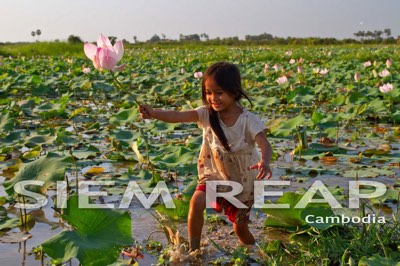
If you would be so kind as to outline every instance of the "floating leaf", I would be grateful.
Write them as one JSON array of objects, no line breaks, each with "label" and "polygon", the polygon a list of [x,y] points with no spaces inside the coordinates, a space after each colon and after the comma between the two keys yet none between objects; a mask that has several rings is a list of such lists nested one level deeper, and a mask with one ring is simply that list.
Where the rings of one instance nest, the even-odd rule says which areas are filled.
[{"label": "floating leaf", "polygon": [[159,182],[163,180],[159,173],[154,172],[151,179],[144,183],[140,185],[140,186],[144,193],[150,193],[154,190],[153,189],[158,183]]},{"label": "floating leaf", "polygon": [[[47,155],[43,156],[36,160],[32,162],[23,165],[15,177],[10,180],[3,183],[4,188],[9,195],[12,195],[14,192],[14,185],[21,181],[30,180],[40,180],[46,182],[43,187],[39,188],[42,192],[46,191],[48,187],[52,185],[54,182],[63,180],[65,177],[65,170],[68,164],[68,157],[60,157],[59,155],[52,153],[48,153]],[[32,188],[28,190],[34,191],[38,191],[37,185]]]},{"label": "floating leaf", "polygon": [[386,258],[381,256],[377,254],[375,254],[375,255],[371,257],[363,256],[360,260],[358,264],[358,266],[384,266],[382,265],[389,266],[400,266],[400,262],[397,262],[392,259],[393,258],[388,257]]},{"label": "floating leaf", "polygon": [[315,228],[324,230],[332,226],[340,224],[329,220],[328,223],[326,218],[328,217],[330,218],[335,216],[331,208],[329,207],[308,207],[302,211],[301,214],[301,218],[305,221],[311,226]]},{"label": "floating leaf", "polygon": [[92,159],[96,157],[100,152],[100,151],[97,147],[90,145],[85,148],[86,149],[78,150],[74,150],[72,154],[73,156],[79,160],[86,159]]},{"label": "floating leaf", "polygon": [[40,153],[40,151],[38,151],[32,150],[34,151],[28,151],[26,152],[21,156],[25,159],[33,159],[37,157]]},{"label": "floating leaf", "polygon": [[105,169],[103,167],[95,166],[93,167],[91,167],[88,171],[84,173],[84,175],[86,178],[95,176],[100,174],[103,173]]},{"label": "floating leaf", "polygon": [[4,114],[0,114],[0,132],[3,131],[10,131],[15,128],[16,121],[8,112]]},{"label": "floating leaf", "polygon": [[8,233],[7,233],[0,238],[0,242],[5,243],[19,243],[23,242],[32,237],[32,235],[28,233],[24,232],[10,232]]},{"label": "floating leaf", "polygon": [[135,122],[138,116],[138,109],[137,107],[133,107],[129,109],[123,109],[121,110],[117,113],[113,115],[112,116],[109,121],[111,124],[120,125],[125,124],[129,122]]},{"label": "floating leaf", "polygon": [[[7,229],[12,229],[17,227],[20,223],[20,222],[19,218],[5,218],[7,219],[0,220],[0,230]],[[0,237],[0,242],[5,242],[1,239]]]},{"label": "floating leaf", "polygon": [[296,128],[296,126],[299,126],[304,124],[306,120],[305,116],[303,114],[299,114],[299,115],[291,119],[282,121],[274,127],[269,127],[273,135],[278,136],[276,135],[283,136],[287,136],[293,133],[293,132]]},{"label": "floating leaf", "polygon": [[162,213],[166,214],[171,218],[174,220],[180,221],[187,220],[187,217],[189,212],[189,208],[190,202],[189,200],[185,198],[181,199],[174,198],[173,201],[175,208],[166,208],[165,204],[161,204],[156,207],[156,210],[160,211]]},{"label": "floating leaf", "polygon": [[307,223],[301,218],[301,214],[304,209],[295,209],[294,207],[298,202],[301,199],[302,195],[291,192],[285,192],[274,204],[289,204],[291,208],[271,208],[261,209],[268,214],[267,218],[265,221],[265,226],[280,227],[297,227],[307,225]]},{"label": "floating leaf", "polygon": [[62,217],[72,226],[73,230],[64,230],[41,244],[44,252],[54,259],[64,262],[76,257],[82,265],[109,265],[117,260],[123,247],[124,246],[133,244],[131,218],[128,212],[123,212],[110,209],[88,209],[79,208],[79,201],[77,196],[73,196],[68,199],[66,208]]}]

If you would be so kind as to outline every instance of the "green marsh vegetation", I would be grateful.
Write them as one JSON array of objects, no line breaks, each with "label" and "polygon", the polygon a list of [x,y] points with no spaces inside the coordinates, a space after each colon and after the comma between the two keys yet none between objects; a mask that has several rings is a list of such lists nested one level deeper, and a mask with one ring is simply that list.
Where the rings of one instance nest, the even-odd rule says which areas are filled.
[{"label": "green marsh vegetation", "polygon": [[[50,261],[50,257],[61,262],[70,260],[84,264],[102,265],[118,261],[126,264],[140,257],[137,251],[140,245],[145,256],[159,257],[159,262],[167,264],[180,258],[175,245],[183,243],[174,230],[187,218],[188,201],[196,183],[196,162],[202,136],[195,124],[166,124],[154,121],[144,122],[139,118],[136,104],[113,84],[111,75],[94,71],[90,61],[85,58],[82,44],[35,43],[27,45],[0,45],[0,160],[2,188],[0,198],[0,241],[2,250],[21,256],[10,243],[18,242],[29,247],[23,258],[35,263],[34,253],[38,255],[36,263],[40,265],[41,256]],[[192,74],[219,60],[231,61],[240,67],[244,86],[254,101],[253,109],[265,122],[269,129],[268,136],[274,147],[273,179],[292,182],[280,199],[272,198],[272,202],[283,202],[295,205],[308,187],[317,180],[322,181],[347,212],[349,181],[366,180],[384,183],[387,189],[386,194],[362,202],[359,209],[353,210],[347,215],[373,215],[386,217],[386,224],[318,224],[305,222],[305,213],[315,213],[327,216],[339,214],[327,206],[310,204],[305,210],[256,210],[257,222],[251,230],[258,230],[258,245],[251,250],[240,247],[227,247],[214,235],[226,226],[208,212],[207,235],[211,240],[204,248],[208,250],[206,260],[211,263],[245,265],[250,262],[268,265],[396,265],[399,261],[399,193],[400,133],[399,54],[397,45],[359,46],[269,46],[133,45],[127,47],[123,61],[128,67],[116,76],[139,100],[161,108],[195,108],[201,104],[200,83]],[[141,206],[133,202],[125,211],[97,210],[82,212],[75,207],[78,180],[113,181],[114,185],[100,187],[108,196],[92,198],[94,204],[119,202],[130,180],[138,182],[144,191],[150,192],[159,181],[165,181],[178,208],[170,210],[159,204],[151,209],[152,213],[159,212],[165,219],[158,218],[161,229],[167,234],[170,245],[162,245],[153,239],[145,244],[133,233],[140,224],[134,219]],[[14,209],[15,203],[35,202],[14,192],[14,186],[18,181],[41,180],[45,185],[29,187],[33,191],[44,194],[54,209],[24,210]],[[56,181],[67,181],[68,209],[60,209],[55,206],[54,190]],[[123,247],[137,257],[128,259],[118,254]],[[362,193],[372,193],[375,188],[362,186]],[[393,90],[383,92],[380,88],[389,83]],[[275,230],[280,231],[281,237],[271,238]],[[108,240],[100,243],[99,238]]]}]

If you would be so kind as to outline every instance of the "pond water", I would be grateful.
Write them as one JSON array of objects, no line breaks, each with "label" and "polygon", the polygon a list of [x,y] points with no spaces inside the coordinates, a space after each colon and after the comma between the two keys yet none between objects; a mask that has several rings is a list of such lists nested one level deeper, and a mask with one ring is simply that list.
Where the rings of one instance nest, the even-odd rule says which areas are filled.
[{"label": "pond water", "polygon": [[[321,180],[327,187],[343,187],[347,194],[348,181],[355,179],[332,174],[331,172],[342,172],[348,169],[347,159],[340,158],[337,163],[330,165],[323,165],[324,170],[311,177],[313,172],[309,169],[317,169],[321,166],[320,162],[310,160],[304,161],[294,160],[289,153],[291,143],[287,141],[271,140],[277,150],[282,150],[282,154],[273,165],[274,180],[291,180],[291,185],[287,187],[272,187],[267,190],[292,191],[297,191],[310,186],[317,180]],[[52,199],[48,204],[39,210],[27,212],[35,217],[36,223],[29,231],[30,239],[17,243],[0,243],[0,265],[43,265],[41,261],[32,254],[32,249],[59,232],[64,229],[59,220],[58,214],[52,207]],[[161,242],[165,248],[168,240],[164,233],[160,232],[160,225],[148,210],[143,209],[138,201],[134,199],[129,208],[132,219],[133,237],[139,243],[143,243],[149,239]],[[211,244],[209,238],[216,242],[219,246],[225,249],[230,249],[238,247],[238,242],[229,223],[225,223],[216,225],[207,221],[203,230],[204,261],[213,261],[224,255]],[[277,230],[265,231],[264,224],[266,214],[258,210],[252,209],[250,228],[258,242],[276,239],[286,240],[287,236],[283,231]],[[386,176],[378,176],[370,180],[384,183],[388,188],[393,187],[398,179],[400,172],[399,168],[393,168],[394,175]],[[118,164],[104,163],[98,166],[104,167],[104,173],[123,173],[127,171],[127,164]],[[391,203],[375,206],[375,210],[382,215],[389,215],[396,210],[396,204]],[[145,252],[145,258],[139,262],[144,265],[157,264],[157,256]],[[175,223],[182,237],[187,238],[187,227],[185,222]],[[5,204],[10,217],[19,217],[19,211]],[[105,202],[117,203],[121,196],[114,195],[106,198]],[[20,229],[16,228],[4,233],[11,236],[20,233]],[[399,154],[399,144],[394,143],[392,147],[392,154]],[[87,166],[79,171],[79,179],[85,179],[82,175],[91,167]],[[373,163],[379,170],[385,162],[374,161]],[[209,214],[215,215],[225,220],[223,216],[208,210]],[[6,196],[4,189],[0,186],[0,196]],[[78,261],[74,260],[66,265],[79,265]],[[54,196],[54,191],[50,191],[48,197]],[[0,177],[0,183],[4,182],[4,177]],[[255,250],[253,256],[257,256]],[[16,239],[21,238],[18,234]],[[366,146],[373,144],[369,142]],[[46,258],[44,263],[49,260]]]}]

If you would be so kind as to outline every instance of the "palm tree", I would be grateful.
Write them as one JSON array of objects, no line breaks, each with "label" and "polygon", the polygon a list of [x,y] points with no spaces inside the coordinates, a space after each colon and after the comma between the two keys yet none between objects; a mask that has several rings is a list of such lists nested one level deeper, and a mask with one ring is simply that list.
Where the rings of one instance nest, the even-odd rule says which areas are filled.
[{"label": "palm tree", "polygon": [[41,30],[39,29],[36,30],[36,34],[38,37],[39,40],[39,36],[41,35]]},{"label": "palm tree", "polygon": [[384,29],[383,31],[389,39],[390,35],[391,37],[391,29],[389,28]]},{"label": "palm tree", "polygon": [[34,38],[36,34],[36,32],[34,31],[32,31],[31,34],[32,37]]}]

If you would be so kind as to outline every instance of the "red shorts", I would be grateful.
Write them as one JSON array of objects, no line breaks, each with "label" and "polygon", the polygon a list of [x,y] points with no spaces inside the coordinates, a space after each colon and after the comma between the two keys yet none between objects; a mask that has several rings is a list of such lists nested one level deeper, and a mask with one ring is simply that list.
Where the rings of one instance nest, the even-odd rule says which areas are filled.
[{"label": "red shorts", "polygon": [[[228,201],[224,198],[217,198],[217,202],[212,202],[211,205],[215,211],[220,212],[224,211],[224,213],[232,223],[236,223],[247,222],[249,221],[250,211],[250,207],[248,208],[240,208],[240,209],[233,205]],[[206,185],[204,184],[199,184],[196,189],[196,191],[201,191],[206,192]]]}]

